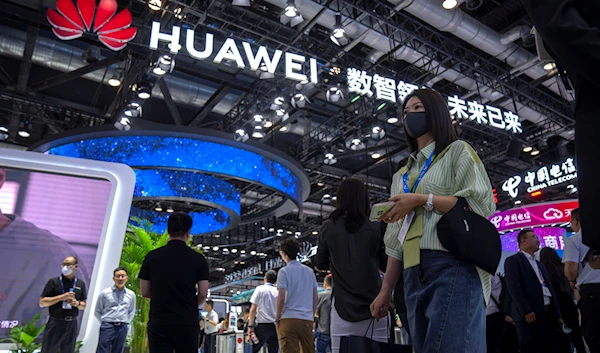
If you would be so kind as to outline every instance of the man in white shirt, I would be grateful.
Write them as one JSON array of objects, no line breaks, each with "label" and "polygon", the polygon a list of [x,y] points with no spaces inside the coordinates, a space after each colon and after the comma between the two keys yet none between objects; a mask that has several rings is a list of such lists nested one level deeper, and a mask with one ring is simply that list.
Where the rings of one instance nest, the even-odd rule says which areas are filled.
[{"label": "man in white shirt", "polygon": [[579,304],[581,315],[581,323],[583,335],[591,353],[600,353],[600,270],[593,270],[587,261],[586,257],[591,248],[582,243],[582,231],[580,221],[580,214],[579,209],[574,209],[571,214],[571,227],[577,233],[566,240],[563,257],[563,261],[565,265],[565,275],[571,284],[572,288],[580,291],[581,297]]},{"label": "man in white shirt", "polygon": [[260,343],[253,345],[253,353],[257,353],[267,343],[268,353],[277,353],[278,347],[278,342],[277,333],[275,325],[276,307],[276,303],[278,295],[278,291],[274,286],[277,279],[277,274],[274,270],[269,270],[264,277],[264,284],[257,287],[254,292],[250,300],[251,304],[250,313],[248,324],[248,335],[255,333]]},{"label": "man in white shirt", "polygon": [[517,238],[520,251],[516,254],[506,259],[505,263],[506,281],[512,300],[511,316],[516,326],[521,353],[549,353],[556,352],[557,347],[556,338],[556,330],[559,324],[563,323],[557,300],[557,297],[550,283],[548,274],[543,264],[539,263],[534,256],[539,249],[540,241],[534,231],[529,229],[520,231]]},{"label": "man in white shirt", "polygon": [[280,255],[287,265],[279,270],[277,279],[278,289],[276,320],[281,353],[315,353],[314,337],[312,333],[314,315],[316,311],[318,302],[318,295],[316,278],[312,270],[296,260],[299,250],[299,244],[293,237],[282,242],[279,249]]},{"label": "man in white shirt", "polygon": [[205,301],[205,309],[207,313],[205,317],[205,334],[204,353],[214,353],[216,350],[216,341],[215,337],[218,331],[219,320],[218,315],[213,309],[214,303],[211,299]]},{"label": "man in white shirt", "polygon": [[125,287],[128,279],[126,268],[120,267],[113,271],[113,280],[115,285],[102,291],[98,299],[95,312],[96,317],[101,321],[99,340],[96,353],[120,353],[123,351],[128,331],[128,326],[135,316],[136,304],[136,296],[134,292]]}]

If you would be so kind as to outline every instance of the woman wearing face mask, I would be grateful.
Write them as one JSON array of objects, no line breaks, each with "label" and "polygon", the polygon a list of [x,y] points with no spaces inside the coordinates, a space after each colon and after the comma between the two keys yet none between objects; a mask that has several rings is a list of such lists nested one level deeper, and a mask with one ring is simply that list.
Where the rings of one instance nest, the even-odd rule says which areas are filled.
[{"label": "woman wearing face mask", "polygon": [[459,196],[465,198],[473,211],[488,218],[495,212],[495,206],[491,184],[481,161],[473,149],[465,142],[458,139],[451,120],[445,99],[435,91],[427,88],[415,91],[406,98],[402,113],[406,141],[411,154],[406,165],[393,176],[391,191],[394,207],[380,218],[388,224],[384,240],[389,257],[383,285],[378,296],[371,305],[372,315],[377,318],[385,317],[403,260],[404,268],[404,291],[410,329],[415,352],[462,352],[485,353],[485,305],[490,296],[490,277],[488,273],[448,253],[438,239],[436,225],[443,215],[454,207]]}]

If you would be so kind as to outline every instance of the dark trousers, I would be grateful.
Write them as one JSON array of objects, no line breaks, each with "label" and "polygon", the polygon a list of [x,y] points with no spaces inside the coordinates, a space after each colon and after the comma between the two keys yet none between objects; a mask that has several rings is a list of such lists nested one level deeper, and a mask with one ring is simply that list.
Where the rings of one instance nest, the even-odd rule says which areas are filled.
[{"label": "dark trousers", "polygon": [[504,353],[519,353],[519,344],[518,337],[515,325],[505,321],[504,325],[503,334],[503,341],[502,348]]},{"label": "dark trousers", "polygon": [[551,307],[542,314],[540,315],[536,315],[536,320],[534,323],[520,322],[516,322],[516,327],[519,341],[520,353],[557,353],[557,334],[556,329],[558,324],[556,319],[551,313],[552,308]]},{"label": "dark trousers", "polygon": [[56,353],[60,351],[62,353],[74,353],[78,331],[78,323],[77,319],[70,321],[61,320],[50,317],[44,330],[41,352],[44,353]]},{"label": "dark trousers", "polygon": [[148,325],[148,335],[149,353],[173,353],[174,351],[177,353],[197,353],[198,349],[198,344],[199,328],[197,325],[191,326],[152,326]]},{"label": "dark trousers", "polygon": [[215,353],[216,351],[216,333],[212,334],[205,334],[204,339],[204,353]]},{"label": "dark trousers", "polygon": [[316,353],[327,353],[332,351],[331,348],[331,338],[329,334],[325,334],[317,332],[316,333]]},{"label": "dark trousers", "polygon": [[566,326],[572,329],[571,333],[567,335],[560,333],[558,337],[560,350],[562,352],[571,352],[570,347],[571,343],[573,344],[578,352],[585,352],[585,346],[583,339],[579,321],[579,312],[576,305],[571,297],[565,294],[559,294],[558,299],[562,317]]},{"label": "dark trousers", "polygon": [[581,297],[579,302],[582,319],[582,324],[581,326],[583,335],[591,353],[600,353],[600,284],[585,284],[580,287]]},{"label": "dark trousers", "polygon": [[104,323],[104,321],[101,325],[99,335],[99,340],[96,353],[119,353],[123,352],[127,335],[128,329],[128,325],[126,324],[116,325],[112,323]]},{"label": "dark trousers", "polygon": [[504,329],[504,323],[506,322],[504,318],[504,314],[498,312],[498,313],[491,314],[486,316],[486,339],[487,353],[500,353],[501,351],[502,340],[503,336],[502,333]]},{"label": "dark trousers", "polygon": [[278,347],[278,339],[277,334],[276,327],[274,323],[258,323],[255,328],[254,331],[260,343],[253,345],[253,353],[257,353],[266,343],[269,353],[277,353]]}]

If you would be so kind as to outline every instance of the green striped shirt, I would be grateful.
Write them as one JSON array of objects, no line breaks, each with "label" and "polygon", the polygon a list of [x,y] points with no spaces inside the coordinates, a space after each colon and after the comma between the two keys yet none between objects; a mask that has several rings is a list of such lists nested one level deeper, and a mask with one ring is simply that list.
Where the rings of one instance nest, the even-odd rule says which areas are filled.
[{"label": "green striped shirt", "polygon": [[[464,197],[474,212],[485,217],[493,215],[496,209],[490,180],[480,159],[469,144],[460,140],[452,143],[446,153],[435,161],[431,166],[420,182],[417,192],[439,196],[449,196]],[[413,185],[428,158],[435,149],[435,142],[430,144],[417,153],[413,153],[409,158],[408,167],[403,168],[394,174],[391,187],[391,195],[396,195],[404,192],[402,182],[403,175],[408,168],[409,172],[409,187]],[[420,249],[447,251],[438,240],[436,225],[444,214],[436,211],[432,212],[423,212],[423,228],[419,243]],[[398,238],[403,221],[402,218],[399,222],[388,224],[384,239],[387,255],[399,260],[403,260],[403,247]],[[482,283],[484,297],[487,305],[491,291],[490,275],[477,267],[478,273]]]}]

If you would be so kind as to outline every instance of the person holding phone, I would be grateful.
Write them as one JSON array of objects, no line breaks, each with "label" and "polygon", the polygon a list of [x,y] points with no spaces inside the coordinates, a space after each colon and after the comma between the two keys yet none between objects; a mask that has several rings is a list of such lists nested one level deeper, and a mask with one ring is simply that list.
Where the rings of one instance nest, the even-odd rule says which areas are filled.
[{"label": "person holding phone", "polygon": [[463,352],[482,353],[486,352],[485,307],[491,293],[490,274],[472,264],[448,252],[440,242],[437,232],[437,224],[444,214],[453,209],[459,198],[464,198],[474,213],[487,218],[494,214],[495,206],[491,183],[481,160],[469,144],[458,139],[449,112],[446,99],[433,89],[418,89],[406,97],[401,111],[404,133],[410,154],[406,165],[393,175],[391,190],[393,208],[378,219],[389,223],[384,238],[388,260],[385,277],[379,294],[371,305],[371,313],[376,319],[387,316],[393,290],[403,267],[405,298],[413,346],[416,353],[440,351],[440,347],[445,352]]},{"label": "person holding phone", "polygon": [[49,319],[44,330],[41,351],[43,353],[74,353],[75,349],[76,339],[78,332],[78,320],[79,310],[85,309],[87,297],[86,284],[74,275],[78,268],[78,259],[74,256],[70,256],[64,259],[61,270],[62,274],[60,276],[51,278],[47,283],[42,293],[39,303],[40,307],[49,307]]}]

